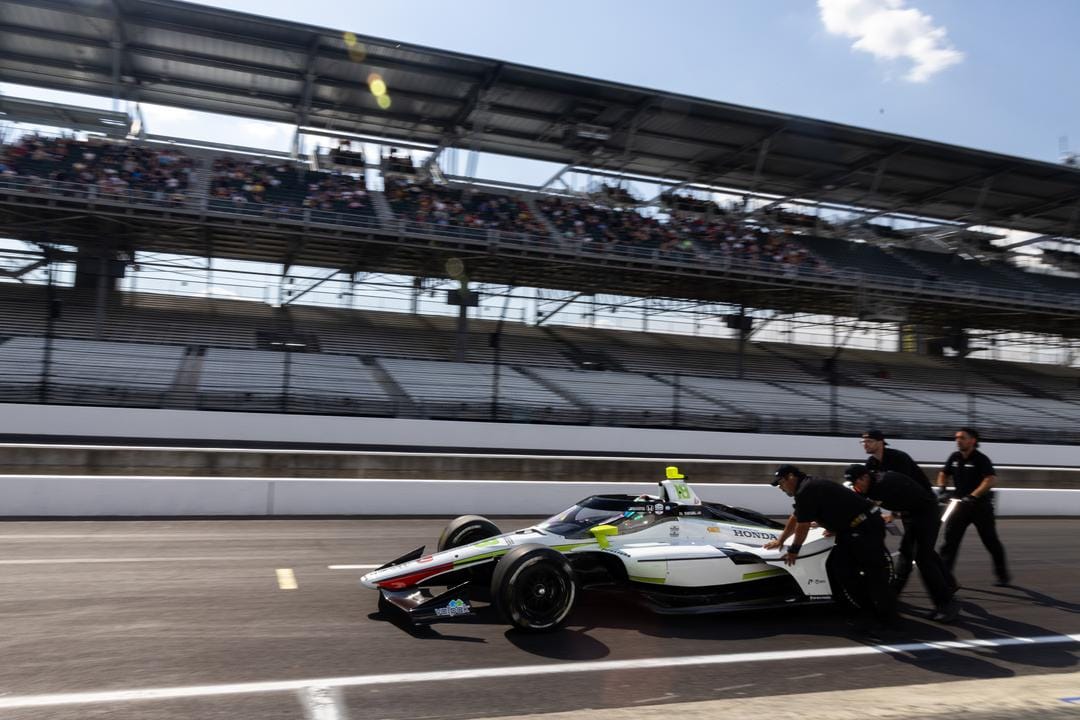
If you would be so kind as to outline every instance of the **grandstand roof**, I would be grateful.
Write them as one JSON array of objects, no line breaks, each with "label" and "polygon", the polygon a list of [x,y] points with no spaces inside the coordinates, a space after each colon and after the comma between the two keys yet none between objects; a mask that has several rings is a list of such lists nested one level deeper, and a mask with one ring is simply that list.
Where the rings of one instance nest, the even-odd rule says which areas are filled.
[{"label": "grandstand roof", "polygon": [[[452,145],[591,168],[871,208],[869,215],[900,212],[947,220],[996,225],[1053,236],[1074,236],[1080,211],[1080,169],[911,138],[363,36],[347,45],[344,32],[169,0],[0,0],[0,74],[9,82],[120,98],[440,146]],[[365,83],[370,72],[380,73],[389,87],[392,107],[381,111]]]},{"label": "grandstand roof", "polygon": [[131,123],[127,113],[93,109],[56,103],[40,102],[28,99],[0,96],[0,116],[5,120],[28,123],[101,134],[111,137],[125,138],[131,130]]}]

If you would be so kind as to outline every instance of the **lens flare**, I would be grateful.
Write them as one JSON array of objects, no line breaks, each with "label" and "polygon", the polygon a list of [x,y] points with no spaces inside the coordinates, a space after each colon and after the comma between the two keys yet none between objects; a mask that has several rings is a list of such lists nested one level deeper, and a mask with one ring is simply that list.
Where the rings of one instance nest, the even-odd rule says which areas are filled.
[{"label": "lens flare", "polygon": [[382,94],[377,96],[377,103],[379,107],[383,110],[388,110],[391,106],[391,101],[390,96],[386,94]]},{"label": "lens flare", "polygon": [[378,97],[385,96],[387,93],[387,87],[385,82],[382,79],[378,79],[370,83],[369,87],[372,94]]},{"label": "lens flare", "polygon": [[359,42],[355,33],[346,31],[343,35],[343,41],[346,47],[349,58],[355,62],[363,62],[366,58],[366,49],[363,43]]}]

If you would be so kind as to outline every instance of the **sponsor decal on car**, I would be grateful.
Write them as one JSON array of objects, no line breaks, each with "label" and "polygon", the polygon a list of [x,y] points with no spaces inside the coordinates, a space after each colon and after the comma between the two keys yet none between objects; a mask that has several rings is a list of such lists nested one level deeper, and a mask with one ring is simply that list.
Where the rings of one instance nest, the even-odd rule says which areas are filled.
[{"label": "sponsor decal on car", "polygon": [[732,528],[732,533],[737,537],[771,540],[775,539],[776,534],[765,531],[760,531],[735,527],[737,528]]},{"label": "sponsor decal on car", "polygon": [[460,599],[453,599],[444,607],[434,609],[436,616],[443,617],[449,617],[469,614],[471,610],[470,606],[464,601]]}]

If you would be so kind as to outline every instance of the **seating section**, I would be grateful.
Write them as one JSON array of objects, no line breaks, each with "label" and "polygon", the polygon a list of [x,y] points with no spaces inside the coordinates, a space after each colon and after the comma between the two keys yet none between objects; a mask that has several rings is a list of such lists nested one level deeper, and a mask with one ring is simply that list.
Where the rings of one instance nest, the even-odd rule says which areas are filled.
[{"label": "seating section", "polygon": [[[674,424],[673,387],[646,376],[629,373],[548,368],[533,368],[534,376],[562,389],[592,410],[592,420],[595,424],[645,426],[669,426]],[[720,408],[697,402],[690,412],[705,411],[720,415]]]},{"label": "seating section", "polygon": [[898,256],[927,271],[923,275],[926,279],[952,283],[970,283],[983,288],[1006,288],[1014,291],[1025,292],[1038,291],[1038,285],[1030,280],[1027,273],[1018,270],[1014,271],[999,263],[996,270],[975,260],[967,259],[952,253],[943,253],[905,248],[895,248],[891,251]]},{"label": "seating section", "polygon": [[613,209],[595,204],[558,197],[548,197],[538,201],[537,205],[557,230],[563,239],[580,243],[583,247],[600,252],[613,251],[634,255],[646,256],[676,254],[692,258],[695,250],[691,242],[677,232],[675,228],[654,218],[647,217],[632,209]]},{"label": "seating section", "polygon": [[189,190],[194,170],[193,159],[176,150],[144,147],[94,138],[85,142],[73,139],[24,135],[11,144],[0,148],[0,175],[7,174],[22,176],[87,188],[87,193],[104,198],[128,197],[133,193],[143,193],[146,199],[164,203],[182,203]]},{"label": "seating section", "polygon": [[546,238],[548,230],[541,220],[534,216],[527,203],[523,200],[504,195],[437,185],[430,182],[417,182],[409,178],[387,177],[384,193],[396,217],[404,221],[443,228],[457,228],[479,231],[496,230]]},{"label": "seating section", "polygon": [[368,222],[374,221],[375,212],[369,196],[363,174],[330,173],[310,170],[289,163],[219,157],[213,163],[210,179],[209,191],[212,209],[252,209],[284,215],[297,215],[306,209],[316,213],[330,213],[352,215]]},{"label": "seating section", "polygon": [[112,404],[130,406],[161,406],[175,381],[185,352],[184,346],[90,341],[55,338],[50,340],[40,337],[14,337],[0,344],[0,399],[6,402],[29,402],[42,401],[66,404]]},{"label": "seating section", "polygon": [[852,270],[865,273],[912,279],[913,280],[923,279],[924,274],[915,268],[892,256],[877,246],[865,243],[851,242],[837,239],[799,235],[796,239],[813,253],[824,260],[831,268],[838,270]]},{"label": "seating section", "polygon": [[[881,424],[895,434],[928,435],[961,422],[975,421],[991,435],[1061,441],[1080,439],[1080,369],[968,358],[962,367],[957,360],[855,349],[843,350],[836,364],[839,386],[830,389],[825,362],[834,354],[830,348],[747,342],[740,366],[738,344],[732,339],[503,322],[497,350],[492,338],[497,322],[470,319],[464,362],[455,362],[456,318],[303,306],[275,308],[259,303],[136,293],[115,294],[107,303],[99,341],[93,291],[54,288],[61,315],[46,323],[47,294],[42,287],[7,284],[0,295],[0,401],[37,401],[275,412],[325,413],[791,432],[853,432],[868,424]],[[312,352],[288,353],[259,348],[267,334],[303,336]],[[42,382],[46,325],[53,335],[46,382]]]},{"label": "seating section", "polygon": [[500,366],[497,378],[494,365],[416,360],[384,359],[378,362],[410,399],[423,417],[449,419],[497,419],[525,422],[585,422],[589,415],[582,408],[539,382],[511,368]]}]

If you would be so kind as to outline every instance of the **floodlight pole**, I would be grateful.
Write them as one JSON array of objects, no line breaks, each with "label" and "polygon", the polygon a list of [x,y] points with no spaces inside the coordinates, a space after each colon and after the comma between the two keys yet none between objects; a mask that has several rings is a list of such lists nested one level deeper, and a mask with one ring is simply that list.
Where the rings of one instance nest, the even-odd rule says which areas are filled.
[{"label": "floodlight pole", "polygon": [[492,402],[491,407],[491,420],[498,420],[499,393],[501,360],[501,334],[506,315],[513,291],[512,284],[507,291],[502,310],[494,331],[490,337],[490,343],[493,350]]},{"label": "floodlight pole", "polygon": [[744,305],[739,305],[738,340],[738,347],[736,369],[736,377],[741,380],[744,376],[744,363],[745,347],[748,335],[745,326],[746,310]]},{"label": "floodlight pole", "polygon": [[40,391],[40,402],[48,403],[49,379],[52,351],[52,341],[56,306],[55,305],[55,293],[52,261],[50,248],[46,245],[43,249],[45,254],[46,262],[47,291],[46,306],[45,342],[43,351],[42,370],[42,377]]}]

